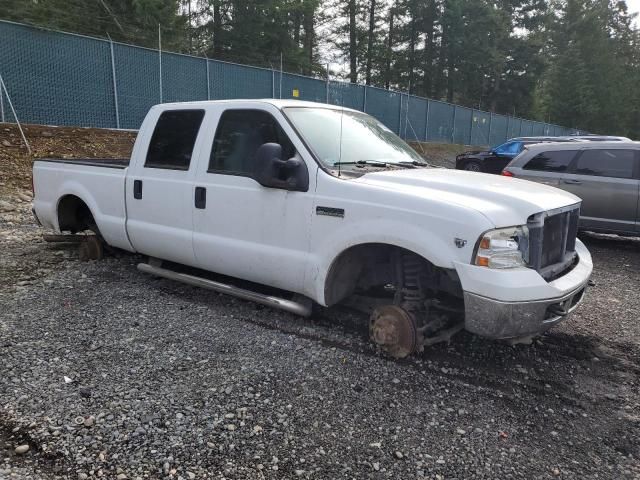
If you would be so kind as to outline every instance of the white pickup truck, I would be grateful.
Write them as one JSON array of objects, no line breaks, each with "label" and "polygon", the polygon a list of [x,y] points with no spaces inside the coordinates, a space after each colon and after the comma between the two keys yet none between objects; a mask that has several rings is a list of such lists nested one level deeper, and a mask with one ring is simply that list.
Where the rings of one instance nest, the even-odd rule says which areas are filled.
[{"label": "white pickup truck", "polygon": [[491,339],[527,340],[563,320],[581,302],[593,268],[589,252],[576,236],[580,199],[559,189],[510,178],[430,167],[424,160],[380,122],[361,112],[323,104],[268,99],[194,102],[156,105],[149,111],[140,130],[130,160],[81,160],[41,159],[34,162],[34,215],[43,226],[62,232],[94,231],[100,243],[149,256],[149,262],[138,265],[142,271],[235,295],[307,316],[314,302],[327,307],[343,302],[370,312],[371,339],[392,356],[402,357],[445,338],[462,328]]}]

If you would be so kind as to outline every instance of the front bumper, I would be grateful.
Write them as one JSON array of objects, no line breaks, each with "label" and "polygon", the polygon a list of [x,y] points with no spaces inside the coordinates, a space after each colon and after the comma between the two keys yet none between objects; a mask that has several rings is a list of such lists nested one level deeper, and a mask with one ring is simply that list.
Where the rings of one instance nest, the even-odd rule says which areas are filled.
[{"label": "front bumper", "polygon": [[[592,270],[592,262],[588,251],[578,239],[576,246],[579,261],[571,271],[551,282],[546,282],[536,271],[529,269],[519,269],[511,271],[491,271],[483,267],[467,266],[457,268],[464,291],[465,317],[465,329],[480,336],[493,339],[513,339],[534,336],[542,333],[565,319],[583,300]],[[480,283],[482,275],[485,281]]]},{"label": "front bumper", "polygon": [[465,292],[464,296],[465,308],[465,328],[478,335],[493,339],[510,339],[534,336],[542,333],[565,319],[581,302],[586,291],[587,284],[560,298],[545,300],[525,302],[504,302]]}]

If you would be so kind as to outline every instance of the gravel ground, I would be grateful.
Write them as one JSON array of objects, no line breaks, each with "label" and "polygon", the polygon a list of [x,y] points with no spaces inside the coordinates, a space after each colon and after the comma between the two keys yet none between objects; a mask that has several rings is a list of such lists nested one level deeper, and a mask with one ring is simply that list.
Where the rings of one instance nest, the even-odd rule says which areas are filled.
[{"label": "gravel ground", "polygon": [[623,479],[640,478],[640,278],[640,241],[598,236],[584,236],[595,260],[594,286],[575,316],[530,345],[508,346],[461,333],[447,345],[438,345],[413,358],[395,362],[378,354],[367,341],[367,318],[336,308],[302,319],[240,300],[144,275],[134,268],[142,258],[122,253],[99,262],[79,262],[75,250],[43,243],[29,213],[29,192],[0,186],[0,253],[0,478],[35,479],[71,478],[164,479],[399,478],[415,479],[510,478],[576,478]]},{"label": "gravel ground", "polygon": [[[529,346],[506,346],[464,334],[405,361],[392,361],[377,354],[367,341],[366,318],[343,310],[328,310],[306,320],[218,294],[143,275],[134,268],[140,258],[130,255],[112,256],[101,262],[80,263],[74,250],[44,245],[23,201],[15,211],[1,214],[2,271],[12,273],[0,277],[0,365],[0,478],[237,478],[639,478],[640,432],[640,338],[638,286],[639,241],[585,237],[596,261],[595,286],[573,318]],[[13,448],[28,444],[29,452],[18,456]]]}]

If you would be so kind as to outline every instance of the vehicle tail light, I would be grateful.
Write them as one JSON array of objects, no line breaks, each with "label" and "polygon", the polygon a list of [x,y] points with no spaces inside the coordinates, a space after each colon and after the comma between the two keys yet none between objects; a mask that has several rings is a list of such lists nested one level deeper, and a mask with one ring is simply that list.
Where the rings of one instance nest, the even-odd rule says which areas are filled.
[{"label": "vehicle tail light", "polygon": [[514,173],[510,171],[505,169],[501,173],[502,176],[511,177],[515,177],[515,175]]}]

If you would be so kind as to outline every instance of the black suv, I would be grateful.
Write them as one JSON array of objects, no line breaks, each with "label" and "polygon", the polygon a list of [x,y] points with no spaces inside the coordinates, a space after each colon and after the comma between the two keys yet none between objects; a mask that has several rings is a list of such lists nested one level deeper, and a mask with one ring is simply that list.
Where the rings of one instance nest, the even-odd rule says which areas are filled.
[{"label": "black suv", "polygon": [[506,142],[487,151],[476,151],[464,152],[456,157],[456,169],[497,174],[500,174],[504,168],[519,154],[523,151],[525,145],[550,142],[572,142],[581,140],[568,137],[554,137],[543,136],[539,137],[519,137],[510,139]]}]

